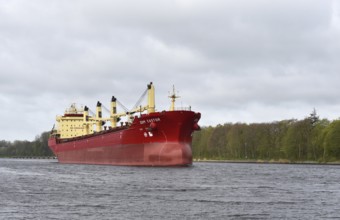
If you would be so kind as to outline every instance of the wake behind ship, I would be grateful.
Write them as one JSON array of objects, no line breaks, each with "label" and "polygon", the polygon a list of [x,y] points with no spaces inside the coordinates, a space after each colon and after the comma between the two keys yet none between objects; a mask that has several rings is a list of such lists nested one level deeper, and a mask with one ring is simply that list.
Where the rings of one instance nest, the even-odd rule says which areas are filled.
[{"label": "wake behind ship", "polygon": [[[87,106],[80,109],[74,104],[66,110],[64,116],[57,116],[56,120],[57,124],[56,128],[52,129],[48,144],[60,163],[94,164],[111,165],[150,166],[184,166],[192,164],[192,136],[193,132],[200,129],[198,124],[201,114],[193,111],[189,108],[176,109],[175,104],[176,96],[175,91],[169,96],[171,100],[171,106],[169,111],[156,112],[155,107],[155,90],[154,85],[150,83],[143,95],[132,110],[128,111],[114,96],[111,100],[110,117],[106,118],[102,117],[102,104],[98,101],[95,115],[90,115],[91,112]],[[139,102],[145,94],[147,97],[147,105],[141,106]],[[126,111],[121,113],[117,113],[117,104],[120,104]],[[103,126],[107,123],[110,126]]]}]

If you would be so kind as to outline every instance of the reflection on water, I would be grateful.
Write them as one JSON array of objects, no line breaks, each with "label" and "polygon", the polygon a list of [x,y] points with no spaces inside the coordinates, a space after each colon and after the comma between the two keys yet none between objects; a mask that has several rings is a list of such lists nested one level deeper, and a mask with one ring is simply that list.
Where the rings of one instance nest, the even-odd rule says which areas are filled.
[{"label": "reflection on water", "polygon": [[340,218],[340,167],[327,165],[294,165],[260,164],[206,163],[195,163],[192,167],[182,168],[125,167],[113,166],[77,165],[67,165],[59,164],[53,160],[34,160],[0,159],[0,219],[121,219],[253,219],[329,219]]}]

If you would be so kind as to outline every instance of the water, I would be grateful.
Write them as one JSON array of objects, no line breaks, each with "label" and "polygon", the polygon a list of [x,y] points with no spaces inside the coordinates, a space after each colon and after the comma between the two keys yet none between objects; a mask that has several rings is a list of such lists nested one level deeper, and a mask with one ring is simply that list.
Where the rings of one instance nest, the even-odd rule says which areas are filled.
[{"label": "water", "polygon": [[195,163],[192,167],[182,168],[121,167],[111,166],[79,165],[67,165],[59,164],[53,160],[34,160],[0,159],[0,219],[150,219],[333,219],[340,218],[340,166],[255,164],[211,163]]}]

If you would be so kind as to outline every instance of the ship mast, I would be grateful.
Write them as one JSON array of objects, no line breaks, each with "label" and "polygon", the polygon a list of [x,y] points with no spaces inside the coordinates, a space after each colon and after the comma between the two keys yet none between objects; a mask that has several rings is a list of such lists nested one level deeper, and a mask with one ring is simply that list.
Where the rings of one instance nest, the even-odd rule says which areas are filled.
[{"label": "ship mast", "polygon": [[147,92],[148,90],[148,100],[147,111],[148,113],[152,113],[155,112],[155,90],[154,86],[152,82],[149,83],[147,87],[148,88]]},{"label": "ship mast", "polygon": [[171,100],[171,104],[170,111],[174,111],[175,109],[175,102],[177,98],[180,98],[180,96],[177,96],[175,91],[175,87],[173,84],[173,89],[172,93],[169,97]]}]

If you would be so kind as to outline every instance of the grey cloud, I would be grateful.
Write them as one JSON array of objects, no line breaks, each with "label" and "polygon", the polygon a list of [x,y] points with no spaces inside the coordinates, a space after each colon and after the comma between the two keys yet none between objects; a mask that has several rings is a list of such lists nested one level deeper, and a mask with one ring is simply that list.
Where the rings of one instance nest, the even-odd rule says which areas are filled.
[{"label": "grey cloud", "polygon": [[149,81],[155,81],[157,96],[157,108],[161,110],[169,107],[168,93],[174,83],[180,92],[179,105],[191,105],[194,109],[203,113],[202,125],[222,123],[229,121],[266,121],[305,116],[314,107],[322,110],[323,117],[338,118],[340,107],[338,95],[340,43],[340,5],[335,1],[255,1],[153,1],[49,1],[0,1],[0,104],[6,107],[0,111],[2,139],[29,139],[52,126],[55,114],[61,114],[70,103],[75,102],[94,106],[96,101],[109,102],[111,95],[115,95],[128,107],[133,106]]}]

